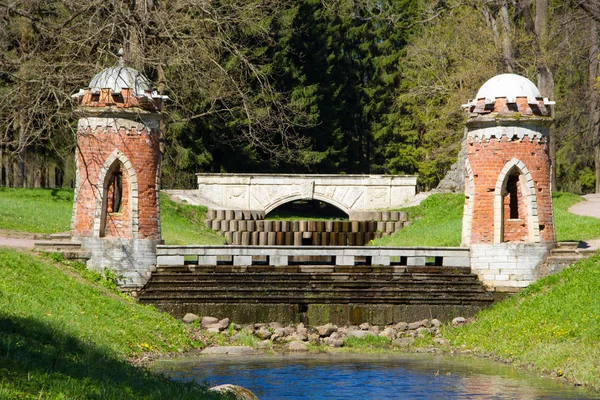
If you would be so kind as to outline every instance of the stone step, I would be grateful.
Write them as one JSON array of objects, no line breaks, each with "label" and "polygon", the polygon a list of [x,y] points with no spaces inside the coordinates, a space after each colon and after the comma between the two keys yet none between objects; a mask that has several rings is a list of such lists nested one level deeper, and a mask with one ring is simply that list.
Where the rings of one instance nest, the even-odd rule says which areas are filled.
[{"label": "stone step", "polygon": [[91,258],[91,253],[82,249],[80,243],[76,243],[59,240],[50,240],[46,241],[34,241],[34,250],[47,252],[54,253],[61,253],[66,259],[79,260],[87,260]]},{"label": "stone step", "polygon": [[400,299],[417,295],[424,297],[438,297],[443,296],[465,298],[484,298],[493,301],[493,295],[488,292],[482,292],[478,290],[471,290],[447,288],[440,289],[430,288],[426,290],[419,288],[373,288],[369,289],[361,288],[357,291],[353,288],[321,288],[312,288],[308,290],[304,288],[295,288],[275,289],[271,287],[255,288],[212,288],[188,288],[184,290],[171,289],[157,290],[145,290],[139,298],[147,300],[168,298],[183,301],[190,299],[203,299],[214,302],[222,298],[238,301],[261,298],[278,299],[301,298],[310,300],[327,299],[337,299],[344,298],[352,301],[364,298],[375,298],[391,300]]},{"label": "stone step", "polygon": [[68,251],[77,251],[81,249],[81,244],[79,243],[67,242],[50,240],[48,241],[36,241],[34,244],[34,250],[53,252]]},{"label": "stone step", "polygon": [[469,292],[486,293],[486,290],[479,285],[471,284],[456,284],[449,286],[443,286],[435,283],[423,284],[412,282],[407,282],[400,285],[391,285],[387,284],[373,285],[362,282],[346,282],[326,283],[316,284],[311,282],[307,284],[290,283],[286,285],[280,282],[268,282],[267,284],[243,285],[233,286],[215,282],[215,283],[204,285],[200,287],[196,285],[192,286],[184,284],[180,285],[155,285],[150,286],[145,289],[145,293],[170,292],[187,293],[209,291],[217,291],[230,292],[239,290],[250,291],[269,291],[276,292],[274,288],[273,284],[280,284],[287,291],[300,291],[313,292],[324,291],[337,292],[350,290],[371,291],[409,291],[442,292],[446,291],[457,292]]},{"label": "stone step", "polygon": [[188,283],[203,284],[206,282],[212,282],[231,283],[276,281],[280,282],[303,281],[346,281],[383,282],[395,282],[399,283],[412,281],[444,283],[461,282],[479,283],[476,276],[431,275],[395,274],[383,274],[361,275],[336,273],[326,274],[303,274],[249,273],[244,276],[241,274],[216,274],[172,275],[166,276],[161,274],[152,278],[152,283],[176,284],[182,282]]},{"label": "stone step", "polygon": [[426,304],[430,305],[445,304],[451,305],[462,304],[466,304],[489,305],[493,303],[493,299],[480,296],[469,297],[465,295],[452,297],[447,295],[436,297],[413,294],[408,296],[377,296],[373,297],[351,296],[344,297],[340,296],[335,297],[333,296],[326,298],[299,296],[292,296],[282,297],[274,296],[239,298],[232,298],[226,295],[201,298],[195,297],[187,297],[176,298],[166,297],[144,298],[139,299],[140,302],[146,304],[154,304],[168,302],[182,303],[188,306],[192,304],[277,304],[383,304],[389,305],[402,304]]},{"label": "stone step", "polygon": [[555,256],[563,256],[579,258],[586,258],[596,254],[596,250],[586,249],[573,249],[559,248],[555,248],[550,251],[550,257]]}]

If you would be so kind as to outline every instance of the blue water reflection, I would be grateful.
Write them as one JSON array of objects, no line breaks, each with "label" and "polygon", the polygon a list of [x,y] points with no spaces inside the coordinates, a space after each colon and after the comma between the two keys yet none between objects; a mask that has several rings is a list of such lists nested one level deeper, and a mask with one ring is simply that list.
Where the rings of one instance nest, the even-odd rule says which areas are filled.
[{"label": "blue water reflection", "polygon": [[532,373],[500,364],[478,359],[427,355],[324,355],[297,356],[208,357],[180,360],[171,360],[160,363],[159,369],[176,380],[187,381],[208,382],[211,386],[228,383],[246,387],[255,393],[261,400],[276,399],[447,399],[541,399],[598,398],[599,394],[594,394],[554,380],[540,377]]}]

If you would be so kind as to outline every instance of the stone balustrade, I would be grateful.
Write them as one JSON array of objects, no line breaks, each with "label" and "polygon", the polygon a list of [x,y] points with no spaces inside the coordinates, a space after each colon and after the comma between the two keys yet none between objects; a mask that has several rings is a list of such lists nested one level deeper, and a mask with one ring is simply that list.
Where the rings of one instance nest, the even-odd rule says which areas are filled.
[{"label": "stone balustrade", "polygon": [[319,265],[353,266],[358,265],[388,266],[393,265],[410,266],[470,267],[470,252],[469,248],[443,247],[396,247],[330,246],[269,246],[265,247],[228,245],[218,246],[170,245],[158,245],[157,250],[157,267],[163,267],[189,265],[215,266],[219,264],[227,264],[237,266],[248,266],[260,264],[274,266],[285,266],[296,263],[298,259],[304,262],[310,257],[317,259]]}]

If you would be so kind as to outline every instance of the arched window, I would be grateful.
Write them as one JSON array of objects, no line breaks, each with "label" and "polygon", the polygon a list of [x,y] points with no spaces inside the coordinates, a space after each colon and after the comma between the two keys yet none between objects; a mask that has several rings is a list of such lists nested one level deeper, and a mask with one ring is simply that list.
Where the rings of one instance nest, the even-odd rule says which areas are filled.
[{"label": "arched window", "polygon": [[517,171],[508,177],[507,182],[506,190],[508,198],[508,209],[509,219],[520,219],[519,204],[520,191],[518,186],[519,184],[519,175]]},{"label": "arched window", "polygon": [[107,213],[118,213],[122,211],[122,201],[123,189],[122,172],[119,165],[112,173],[109,179],[107,209]]},{"label": "arched window", "polygon": [[499,175],[495,188],[494,213],[494,243],[509,242],[523,242],[536,243],[540,242],[539,224],[536,195],[535,184],[530,172],[522,161],[515,158],[507,162]]}]

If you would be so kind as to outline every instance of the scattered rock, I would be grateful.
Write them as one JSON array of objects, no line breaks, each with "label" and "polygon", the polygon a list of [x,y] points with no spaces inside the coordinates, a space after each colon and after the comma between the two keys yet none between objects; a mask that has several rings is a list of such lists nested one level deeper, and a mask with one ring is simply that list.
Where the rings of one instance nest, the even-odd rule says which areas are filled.
[{"label": "scattered rock", "polygon": [[183,322],[187,324],[190,324],[194,322],[195,321],[200,320],[200,318],[198,315],[191,313],[187,313],[183,318]]},{"label": "scattered rock", "polygon": [[219,328],[215,327],[209,327],[208,329],[207,327],[207,332],[214,333],[220,333],[221,330]]},{"label": "scattered rock", "polygon": [[416,321],[418,322],[413,322],[408,324],[407,326],[408,330],[415,330],[423,326],[422,323],[422,321]]},{"label": "scattered rock", "polygon": [[431,325],[436,328],[440,328],[442,325],[442,323],[437,319],[432,319],[431,321]]},{"label": "scattered rock", "polygon": [[424,327],[419,327],[421,328],[417,328],[416,331],[417,334],[430,334],[431,332],[432,331],[428,328]]},{"label": "scattered rock", "polygon": [[330,337],[326,337],[328,338],[323,339],[323,343],[329,346],[334,348],[338,348],[343,346],[343,340]]},{"label": "scattered rock", "polygon": [[222,394],[229,395],[227,398],[231,398],[230,395],[235,400],[259,400],[257,396],[255,395],[249,390],[240,386],[229,384],[225,384],[210,388],[209,391]]},{"label": "scattered rock", "polygon": [[348,334],[349,337],[364,338],[367,336],[375,336],[375,334],[374,333],[370,331],[360,330],[352,330],[354,331],[349,331]]},{"label": "scattered rock", "polygon": [[378,336],[388,338],[388,339],[392,339],[394,338],[396,333],[394,329],[390,327],[386,327],[383,331],[378,334]]},{"label": "scattered rock", "polygon": [[201,325],[202,327],[207,328],[212,325],[218,323],[219,320],[216,318],[208,316],[206,316],[202,318]]},{"label": "scattered rock", "polygon": [[406,331],[408,328],[408,324],[405,322],[398,322],[394,327],[396,330],[401,331]]},{"label": "scattered rock", "polygon": [[256,354],[256,350],[251,347],[247,346],[221,346],[217,347],[210,347],[205,349],[201,351],[201,354],[212,355],[237,355],[252,354]]},{"label": "scattered rock", "polygon": [[263,327],[262,327],[256,331],[255,330],[255,334],[259,339],[264,340],[271,338],[272,334],[267,328]]},{"label": "scattered rock", "polygon": [[360,324],[359,327],[360,330],[370,330],[371,326],[369,323],[362,323],[364,324]]},{"label": "scattered rock", "polygon": [[328,337],[337,330],[337,327],[330,323],[329,323],[325,325],[319,326],[315,328],[318,334],[322,337]]},{"label": "scattered rock", "polygon": [[304,352],[308,351],[308,347],[302,342],[298,341],[293,341],[288,344],[288,350],[292,352]]},{"label": "scattered rock", "polygon": [[273,347],[273,342],[270,340],[264,340],[262,341],[257,343],[257,349],[261,350],[265,350],[270,349]]},{"label": "scattered rock", "polygon": [[440,338],[434,338],[433,341],[435,343],[438,345],[445,346],[443,345],[448,345],[449,343],[446,339]]},{"label": "scattered rock", "polygon": [[458,326],[462,326],[466,324],[467,322],[465,318],[461,317],[457,317],[452,320],[452,325],[456,327]]},{"label": "scattered rock", "polygon": [[302,342],[307,340],[308,338],[308,334],[307,336],[306,332],[296,332],[287,338],[291,339],[289,340],[292,341],[300,341]]},{"label": "scattered rock", "polygon": [[225,318],[221,320],[216,324],[218,326],[215,326],[221,330],[223,330],[227,329],[230,323],[230,319],[229,318]]},{"label": "scattered rock", "polygon": [[271,322],[269,325],[270,328],[275,329],[281,328],[284,326],[281,323],[277,322]]}]

